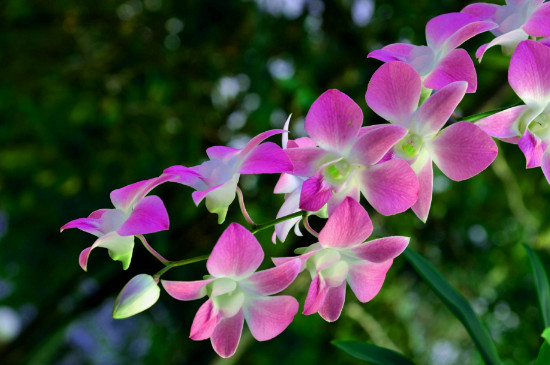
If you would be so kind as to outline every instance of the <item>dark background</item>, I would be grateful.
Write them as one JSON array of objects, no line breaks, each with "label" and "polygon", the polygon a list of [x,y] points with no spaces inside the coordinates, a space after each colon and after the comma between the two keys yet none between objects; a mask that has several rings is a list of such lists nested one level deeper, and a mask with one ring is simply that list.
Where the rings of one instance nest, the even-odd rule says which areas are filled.
[{"label": "dark background", "polygon": [[[351,339],[396,349],[420,364],[481,364],[481,359],[464,329],[401,257],[397,258],[379,295],[371,303],[360,304],[350,291],[341,319],[329,325],[316,315],[299,315],[282,335],[263,344],[252,339],[246,328],[236,355],[231,360],[220,361],[207,341],[195,342],[188,339],[191,322],[202,301],[178,302],[164,293],[154,308],[127,320],[110,319],[115,296],[128,280],[139,273],[153,274],[162,267],[137,242],[132,263],[126,272],[100,248],[91,255],[88,274],[78,267],[78,253],[92,244],[94,237],[75,229],[59,234],[59,226],[99,208],[110,208],[109,193],[116,188],[159,175],[164,168],[177,164],[196,165],[205,159],[205,149],[215,144],[239,146],[250,137],[268,129],[280,128],[289,113],[293,113],[293,138],[303,133],[303,119],[311,103],[326,89],[337,88],[352,97],[364,110],[365,125],[383,122],[364,103],[367,82],[381,62],[365,58],[370,51],[401,40],[424,45],[424,25],[433,16],[462,9],[463,1],[278,0],[222,1],[131,0],[126,2],[110,0],[55,1],[5,0],[0,4],[0,364],[294,364],[356,363],[329,343],[333,339]],[[410,212],[386,218],[369,209],[376,228],[374,235],[411,235],[411,246],[423,254],[469,300],[488,327],[506,364],[527,364],[536,357],[542,329],[533,280],[522,242],[536,247],[547,265],[550,240],[548,200],[550,189],[540,169],[526,170],[524,159],[517,147],[499,143],[500,155],[491,168],[471,180],[457,183],[436,172],[434,201],[428,222],[423,224]],[[183,259],[208,253],[230,221],[244,223],[236,203],[231,206],[225,225],[217,225],[216,216],[191,203],[191,188],[167,183],[154,191],[165,201],[171,220],[171,231],[148,235],[149,242],[169,259]],[[467,115],[520,101],[507,84],[508,61],[496,47],[488,52],[478,69],[479,93],[466,96],[458,112]],[[258,223],[273,219],[284,198],[271,194],[277,176],[259,176],[240,179],[250,213]],[[310,235],[298,240],[292,232],[285,244],[271,245],[271,229],[257,235],[267,254],[263,267],[270,267],[267,257],[290,255],[294,248],[315,242]],[[165,278],[176,280],[198,280],[207,272],[202,262],[171,271]],[[303,304],[310,277],[305,272],[287,291]],[[484,34],[464,44],[471,54],[492,36]],[[322,220],[311,223],[321,229]]]}]

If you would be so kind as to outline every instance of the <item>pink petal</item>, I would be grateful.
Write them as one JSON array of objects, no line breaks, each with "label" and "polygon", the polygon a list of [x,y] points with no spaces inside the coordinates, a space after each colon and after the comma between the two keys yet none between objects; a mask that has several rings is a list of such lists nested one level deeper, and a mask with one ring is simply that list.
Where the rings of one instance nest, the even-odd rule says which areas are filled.
[{"label": "pink petal", "polygon": [[303,183],[301,191],[299,208],[303,210],[315,212],[320,209],[329,201],[332,196],[332,188],[326,181],[320,173],[316,173],[315,175],[308,179]]},{"label": "pink petal", "polygon": [[467,83],[463,81],[459,81],[448,84],[432,95],[422,104],[415,115],[416,129],[420,136],[433,135],[439,131],[451,116],[464,96],[467,88]]},{"label": "pink petal", "polygon": [[464,13],[450,13],[443,14],[431,19],[426,26],[426,37],[428,45],[434,49],[440,49],[445,43],[445,49],[450,50],[457,47],[467,40],[478,34],[498,27],[495,23],[488,21],[481,21],[475,16]]},{"label": "pink petal", "polygon": [[[425,161],[416,161],[412,166],[416,173],[419,183],[419,189],[418,198],[415,204],[411,208],[418,218],[424,222],[426,222],[429,212],[431,204],[433,188],[433,172],[432,161],[427,152]],[[415,166],[418,162],[418,166]]]},{"label": "pink petal", "polygon": [[202,200],[206,197],[212,192],[225,186],[232,185],[236,183],[232,180],[231,180],[224,183],[210,187],[207,189],[194,191],[192,194],[192,198],[196,206],[198,206]]},{"label": "pink petal", "polygon": [[468,85],[466,92],[471,93],[476,91],[477,87],[477,77],[474,65],[472,60],[468,54],[464,49],[455,49],[450,52],[441,60],[433,71],[428,75],[424,81],[424,86],[428,88],[438,90],[451,83],[457,81],[466,81]]},{"label": "pink petal", "polygon": [[550,149],[547,148],[544,154],[543,155],[541,167],[542,165],[542,168],[543,172],[548,182],[550,183]]},{"label": "pink petal", "polygon": [[249,153],[255,148],[262,142],[266,139],[274,135],[282,133],[288,133],[288,131],[277,129],[279,130],[271,130],[263,132],[256,136],[251,139],[247,144],[241,151],[240,153],[242,156],[246,156]]},{"label": "pink petal", "polygon": [[523,135],[520,139],[518,145],[521,150],[524,154],[526,159],[526,167],[531,168],[541,166],[542,162],[543,155],[546,149],[546,145],[542,141],[540,138],[535,135],[527,128]]},{"label": "pink petal", "polygon": [[291,174],[286,173],[282,173],[274,189],[274,194],[286,194],[291,193],[295,191],[300,188],[303,181],[299,178]]},{"label": "pink petal", "polygon": [[307,137],[301,137],[294,140],[289,140],[287,146],[287,148],[308,147],[314,147],[318,146],[316,144],[311,138]]},{"label": "pink petal", "polygon": [[359,161],[364,165],[372,165],[380,161],[389,150],[402,138],[407,134],[407,130],[403,127],[398,125],[382,125],[379,127],[370,129],[359,138],[357,140],[353,146],[351,151],[352,157]]},{"label": "pink petal", "polygon": [[304,147],[300,148],[294,148],[286,149],[285,152],[291,161],[293,168],[292,174],[298,176],[309,177],[315,174],[315,173],[321,164],[321,161],[329,160],[335,155],[319,147]]},{"label": "pink petal", "polygon": [[220,320],[221,320],[221,316],[217,308],[215,308],[211,299],[209,299],[204,303],[202,304],[195,316],[192,324],[190,334],[190,338],[194,340],[203,340],[209,338],[211,336]]},{"label": "pink petal", "polygon": [[319,235],[319,241],[323,247],[348,247],[362,242],[368,238],[372,232],[373,228],[371,221],[366,210],[356,201],[348,196],[330,216]]},{"label": "pink petal", "polygon": [[534,41],[528,40],[520,43],[517,47],[511,59],[510,63],[508,79],[511,86],[521,99],[528,105],[548,105],[550,97],[550,57],[550,48]]},{"label": "pink petal", "polygon": [[288,296],[277,296],[273,297],[261,297],[253,301],[245,310],[244,315],[249,328],[254,338],[259,341],[265,341],[274,338],[287,328],[292,321],[298,310],[299,305],[295,298]]},{"label": "pink petal", "polygon": [[174,177],[172,181],[186,185],[191,187],[197,190],[203,190],[208,188],[207,184],[203,181],[204,177],[197,171],[196,172],[197,167],[190,168],[183,166],[179,165],[175,165],[168,168],[163,171],[163,174]]},{"label": "pink petal", "polygon": [[134,204],[145,196],[155,187],[165,182],[173,180],[173,176],[169,176],[164,174],[159,177],[147,180],[141,181],[113,191],[111,192],[110,197],[113,204],[116,208],[126,211]]},{"label": "pink petal", "polygon": [[410,241],[410,237],[396,236],[386,237],[370,241],[353,248],[351,250],[359,259],[366,260],[375,263],[382,263],[388,260],[392,260],[404,251]]},{"label": "pink petal", "polygon": [[369,301],[375,297],[379,292],[384,282],[386,274],[393,262],[393,260],[389,260],[382,263],[372,263],[368,262],[351,265],[348,277],[348,282],[352,290],[360,302],[364,303]]},{"label": "pink petal", "polygon": [[211,341],[213,348],[220,357],[227,358],[231,356],[235,353],[239,342],[244,322],[243,310],[240,310],[236,315],[230,318],[225,318],[220,321],[215,328],[211,336]]},{"label": "pink petal", "polygon": [[299,258],[295,258],[295,259],[270,269],[260,271],[253,274],[249,277],[243,285],[251,284],[252,288],[249,288],[256,293],[262,295],[271,295],[280,292],[289,286],[295,279],[301,270],[302,268],[302,264]]},{"label": "pink petal", "polygon": [[340,315],[344,305],[346,289],[346,284],[345,280],[342,284],[336,287],[332,287],[328,289],[322,305],[319,309],[319,313],[322,318],[329,322],[333,322],[337,320]]},{"label": "pink petal", "polygon": [[84,271],[87,271],[87,264],[88,258],[92,250],[97,247],[102,247],[107,248],[112,259],[121,262],[124,270],[128,268],[131,260],[134,244],[134,236],[129,236],[123,237],[114,232],[110,232],[98,238],[91,247],[84,249],[79,256],[79,264]]},{"label": "pink petal", "polygon": [[286,172],[292,172],[293,167],[291,162],[281,147],[271,142],[268,142],[261,144],[251,151],[245,158],[239,170],[239,173],[244,174],[277,173]]},{"label": "pink petal", "polygon": [[107,232],[101,231],[101,226],[102,222],[100,218],[108,209],[101,209],[95,211],[90,214],[88,218],[79,218],[71,221],[62,226],[60,229],[61,232],[66,229],[76,228],[88,233],[98,236],[100,236]]},{"label": "pink petal", "polygon": [[434,162],[446,176],[453,180],[458,181],[464,180],[476,175],[482,171],[491,164],[497,155],[497,147],[493,139],[475,125],[468,122],[458,122],[444,129],[435,139],[431,141],[431,145],[433,152],[432,157]]},{"label": "pink petal", "polygon": [[218,159],[223,161],[227,161],[241,151],[238,149],[233,148],[225,146],[213,146],[206,149],[207,156],[211,159]]},{"label": "pink petal", "polygon": [[503,47],[503,49],[514,49],[520,42],[526,40],[529,36],[523,29],[519,28],[503,34],[495,38],[490,42],[480,47],[476,52],[476,57],[480,62],[485,52],[490,48],[496,45],[499,45]]},{"label": "pink petal", "polygon": [[376,71],[369,82],[366,94],[366,101],[369,107],[376,113],[385,119],[403,126],[408,127],[413,112],[417,109],[419,101],[421,89],[421,79],[417,72],[410,66],[402,62],[391,62],[383,65]]},{"label": "pink petal", "polygon": [[328,288],[326,284],[319,274],[317,274],[312,281],[310,285],[304,305],[303,315],[309,315],[318,312],[325,300],[327,294]]},{"label": "pink petal", "polygon": [[517,123],[523,114],[528,108],[525,104],[519,106],[513,107],[484,118],[476,122],[475,124],[488,134],[491,136],[499,138],[505,138],[516,137],[519,132],[517,128]]},{"label": "pink petal", "polygon": [[[282,217],[299,211],[300,190],[296,190],[288,196],[286,197],[285,201],[277,214],[276,218],[280,218]],[[275,225],[276,237],[280,239],[282,243],[285,241],[288,234],[292,228],[296,224],[301,221],[302,217],[301,216],[296,218],[290,219]]]},{"label": "pink petal", "polygon": [[393,215],[404,211],[411,207],[417,200],[418,192],[418,180],[414,172],[408,164],[403,159],[394,159],[366,168],[361,177],[362,183],[361,191],[370,204],[380,213],[384,215]]},{"label": "pink petal", "polygon": [[363,114],[361,108],[347,95],[335,89],[332,89],[325,92],[312,104],[305,119],[305,130],[319,146],[336,151],[340,151],[353,142],[362,124],[363,118]]},{"label": "pink petal", "polygon": [[118,234],[122,236],[128,236],[140,234],[147,234],[169,229],[169,218],[165,207],[161,199],[157,196],[148,196],[144,198],[137,204],[127,220],[117,231]]},{"label": "pink petal", "polygon": [[401,61],[406,62],[411,61],[409,57],[411,52],[415,47],[414,45],[403,43],[394,43],[396,44],[391,44],[381,49],[370,52],[367,57],[377,59],[381,61],[386,62]]},{"label": "pink petal", "polygon": [[467,6],[461,10],[462,13],[466,13],[477,17],[485,20],[490,19],[494,16],[495,12],[498,10],[499,6],[495,4],[481,3],[474,3]]},{"label": "pink petal", "polygon": [[231,223],[218,240],[207,262],[207,268],[209,273],[216,277],[226,276],[236,278],[251,274],[258,268],[263,260],[264,256],[263,250],[255,237],[250,232],[240,225],[236,223]]},{"label": "pink petal", "polygon": [[332,215],[339,205],[348,197],[356,201],[360,201],[360,185],[353,183],[355,184],[347,184],[342,187],[338,191],[334,192],[331,198],[327,204],[328,216]]},{"label": "pink petal", "polygon": [[186,301],[198,299],[203,298],[206,294],[206,285],[215,279],[207,279],[209,280],[187,281],[174,281],[162,280],[162,285],[168,294],[174,298],[179,300]]},{"label": "pink petal", "polygon": [[550,37],[550,3],[546,2],[533,13],[525,25],[522,26],[523,30],[531,36],[536,37]]}]

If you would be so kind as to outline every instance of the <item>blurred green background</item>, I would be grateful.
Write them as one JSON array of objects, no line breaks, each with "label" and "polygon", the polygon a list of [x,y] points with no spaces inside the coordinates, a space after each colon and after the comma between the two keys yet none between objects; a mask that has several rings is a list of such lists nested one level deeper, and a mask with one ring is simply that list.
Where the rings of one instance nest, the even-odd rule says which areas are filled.
[{"label": "blurred green background", "polygon": [[[147,0],[84,0],[80,1],[4,0],[0,4],[0,364],[351,364],[357,361],[330,345],[331,339],[358,340],[398,350],[420,364],[480,364],[481,359],[464,329],[401,257],[396,260],[379,295],[370,303],[360,304],[350,291],[340,320],[329,325],[318,316],[297,315],[292,325],[276,339],[261,343],[253,340],[246,328],[235,357],[221,361],[207,341],[195,342],[188,339],[191,322],[202,301],[178,302],[164,293],[153,308],[127,320],[110,319],[114,298],[128,280],[139,273],[156,273],[161,267],[137,242],[131,267],[126,272],[100,248],[91,255],[88,274],[78,267],[78,254],[93,242],[93,236],[73,229],[59,235],[60,225],[98,209],[111,207],[108,194],[116,188],[159,175],[164,168],[177,164],[196,165],[205,159],[205,149],[213,144],[239,146],[250,137],[270,128],[280,128],[292,112],[292,137],[303,135],[303,119],[313,101],[328,88],[339,88],[363,107],[366,125],[382,122],[363,101],[368,81],[380,62],[365,57],[370,51],[401,40],[424,45],[424,25],[433,16],[462,9],[463,1],[289,0],[205,1]],[[506,364],[529,364],[536,356],[540,342],[541,322],[529,263],[521,243],[526,242],[538,249],[545,264],[549,264],[550,231],[549,186],[539,168],[526,171],[524,159],[517,147],[499,143],[500,154],[493,166],[472,180],[456,183],[436,172],[432,212],[425,225],[410,212],[386,218],[369,209],[376,228],[375,235],[411,235],[411,246],[423,254],[468,299],[487,326]],[[190,187],[167,183],[154,191],[163,199],[171,216],[171,231],[148,235],[149,242],[169,259],[182,259],[207,253],[230,221],[244,223],[236,203],[231,206],[226,223],[218,227],[215,216],[192,204]],[[478,67],[479,93],[466,96],[458,112],[467,115],[520,101],[507,85],[508,60],[493,48]],[[241,181],[250,213],[258,223],[273,219],[284,197],[271,195],[277,176],[242,177]],[[294,248],[314,243],[313,237],[298,238],[291,233],[285,244],[271,245],[271,230],[257,235],[268,256],[290,255]],[[165,278],[176,280],[196,280],[206,273],[204,262],[171,271]],[[286,291],[303,303],[309,280],[306,272]],[[464,44],[471,54],[492,36],[484,34]],[[311,223],[321,229],[322,220]]]}]

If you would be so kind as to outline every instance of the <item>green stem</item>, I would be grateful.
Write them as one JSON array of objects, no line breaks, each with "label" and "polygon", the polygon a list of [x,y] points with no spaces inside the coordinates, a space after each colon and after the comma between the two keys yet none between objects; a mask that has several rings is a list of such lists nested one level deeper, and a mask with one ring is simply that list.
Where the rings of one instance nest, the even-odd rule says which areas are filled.
[{"label": "green stem", "polygon": [[299,211],[276,219],[264,224],[254,226],[252,231],[250,233],[255,234],[262,230],[272,227],[279,223],[283,222],[290,219],[300,217],[300,216],[305,217],[307,213],[303,211]]},{"label": "green stem", "polygon": [[515,104],[514,105],[495,109],[480,113],[465,117],[455,120],[458,122],[463,121],[474,122],[497,113],[513,107],[518,106],[524,104],[521,102],[519,102]]},{"label": "green stem", "polygon": [[206,260],[209,258],[209,255],[201,255],[203,256],[198,256],[193,258],[176,261],[169,263],[166,267],[162,269],[154,275],[155,282],[156,281],[158,281],[161,276],[168,271],[175,267],[182,266],[193,263]]},{"label": "green stem", "polygon": [[166,259],[149,245],[147,241],[143,235],[136,235],[136,236],[142,243],[147,250],[157,259],[163,264],[168,266],[171,262],[171,261]]}]

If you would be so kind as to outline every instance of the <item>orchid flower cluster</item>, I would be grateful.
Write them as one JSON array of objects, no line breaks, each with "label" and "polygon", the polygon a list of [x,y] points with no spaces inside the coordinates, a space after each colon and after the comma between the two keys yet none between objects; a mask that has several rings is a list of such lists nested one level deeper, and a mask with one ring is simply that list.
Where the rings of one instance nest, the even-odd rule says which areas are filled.
[{"label": "orchid flower cluster", "polygon": [[[253,138],[241,149],[219,146],[207,148],[208,161],[194,167],[174,166],[168,168],[158,177],[129,185],[110,193],[114,209],[100,209],[64,225],[61,229],[76,228],[97,236],[96,242],[81,252],[79,264],[86,271],[89,254],[96,247],[106,248],[112,259],[120,261],[126,270],[130,264],[136,236],[165,267],[155,275],[142,274],[135,277],[125,286],[117,299],[113,313],[115,318],[125,318],[147,309],[158,300],[161,286],[173,298],[186,301],[209,297],[200,307],[189,331],[192,340],[210,339],[214,349],[222,358],[235,354],[245,320],[255,340],[262,341],[273,339],[288,327],[299,310],[298,300],[288,295],[275,295],[286,289],[303,270],[310,273],[311,283],[303,304],[303,315],[317,313],[328,322],[337,320],[341,313],[348,283],[359,302],[368,302],[378,294],[394,259],[406,249],[410,238],[399,236],[385,237],[367,241],[373,230],[371,219],[361,203],[362,197],[379,214],[392,215],[411,210],[423,223],[428,219],[432,197],[433,163],[454,182],[469,179],[486,169],[497,157],[497,146],[492,137],[518,145],[525,156],[527,168],[540,166],[550,182],[550,42],[537,37],[550,37],[550,3],[539,0],[507,0],[504,6],[481,3],[468,5],[461,12],[439,15],[426,24],[426,45],[392,44],[367,55],[384,62],[371,78],[365,96],[367,106],[389,123],[364,125],[362,108],[343,92],[334,89],[324,92],[311,106],[305,118],[306,137],[289,139],[289,117],[284,129],[266,131]],[[178,183],[193,188],[192,199],[198,207],[203,200],[208,211],[217,214],[219,224],[224,224],[228,208],[237,198],[245,219],[256,229],[251,231],[237,223],[230,223],[207,256],[179,261],[168,261],[151,247],[143,235],[169,229],[169,216],[160,197],[148,194],[156,187],[167,182]],[[506,109],[475,122],[453,120],[453,113],[466,93],[474,93],[478,86],[474,63],[466,51],[458,47],[474,36],[490,31],[497,37],[476,52],[479,59],[495,45],[501,45],[505,54],[511,54],[508,82],[525,104]],[[239,184],[240,174],[281,174],[273,193],[284,194],[285,199],[273,223],[257,226],[247,213]],[[254,235],[260,229],[274,227],[273,240],[285,241],[294,226],[297,235],[301,235],[300,224],[319,239],[317,243],[296,250],[299,256],[271,258],[275,267],[257,272],[264,259],[262,247]],[[179,281],[159,280],[171,268],[206,259],[207,276],[203,280]],[[308,216],[314,214],[328,220],[318,234],[309,226]],[[282,134],[282,146],[264,140]]]}]

